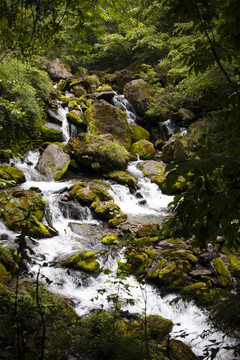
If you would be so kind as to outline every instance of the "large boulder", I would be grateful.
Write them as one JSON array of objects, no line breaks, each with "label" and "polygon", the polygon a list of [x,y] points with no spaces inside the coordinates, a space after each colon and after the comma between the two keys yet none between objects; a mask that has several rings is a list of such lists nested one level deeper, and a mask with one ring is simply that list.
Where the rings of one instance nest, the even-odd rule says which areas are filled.
[{"label": "large boulder", "polygon": [[110,104],[104,100],[98,100],[93,103],[88,109],[85,113],[85,116],[91,133],[96,135],[109,133],[113,135],[114,139],[118,140],[122,144],[128,149],[130,149],[132,135],[132,131],[126,117],[125,113],[118,108]]},{"label": "large boulder", "polygon": [[147,111],[149,108],[150,101],[152,100],[152,95],[151,95],[149,90],[148,85],[143,79],[137,79],[131,81],[125,85],[124,90],[124,94],[127,99],[134,107],[139,115],[145,115]]},{"label": "large boulder", "polygon": [[77,139],[71,138],[65,147],[65,151],[73,158],[76,160],[79,165],[83,165],[91,168],[97,170],[109,172],[115,170],[125,170],[127,166],[130,159],[130,156],[127,150],[117,141],[110,134],[104,135],[96,135],[84,133],[80,133]]},{"label": "large boulder", "polygon": [[72,76],[72,73],[68,70],[66,65],[58,58],[57,58],[53,60],[47,65],[47,71],[50,77],[55,81],[57,81],[61,79],[65,79]]},{"label": "large boulder", "polygon": [[54,143],[52,144],[51,144],[45,149],[36,166],[36,168],[40,173],[44,175],[50,180],[59,180],[63,175],[66,171],[70,163],[70,156],[64,152],[62,147]]},{"label": "large boulder", "polygon": [[32,190],[19,190],[7,189],[9,190],[0,191],[0,214],[4,219],[5,225],[10,229],[14,231],[24,230],[25,234],[31,236],[39,238],[50,237],[57,233],[50,227],[44,225],[41,221],[44,214],[46,205],[46,201],[42,198],[40,194]]}]

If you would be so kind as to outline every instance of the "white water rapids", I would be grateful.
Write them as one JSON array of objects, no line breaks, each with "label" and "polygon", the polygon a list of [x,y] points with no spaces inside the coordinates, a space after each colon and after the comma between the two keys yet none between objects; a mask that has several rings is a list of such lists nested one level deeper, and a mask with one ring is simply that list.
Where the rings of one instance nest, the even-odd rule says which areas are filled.
[{"label": "white water rapids", "polygon": [[[177,338],[185,333],[189,334],[182,340],[192,346],[194,352],[198,355],[203,354],[204,347],[216,340],[220,341],[224,335],[219,332],[215,332],[208,323],[208,314],[191,303],[185,303],[181,300],[174,302],[178,295],[161,296],[160,291],[151,285],[140,285],[134,276],[129,276],[125,281],[130,287],[130,295],[118,281],[116,275],[117,263],[116,258],[124,261],[124,257],[121,251],[117,253],[115,249],[100,257],[101,268],[111,270],[110,274],[101,273],[98,277],[85,276],[80,272],[63,268],[59,265],[51,266],[56,258],[65,258],[83,249],[90,249],[97,252],[101,251],[104,247],[101,243],[101,236],[106,230],[105,224],[93,218],[89,208],[82,208],[80,220],[72,220],[68,214],[62,212],[59,203],[59,191],[75,183],[81,179],[81,173],[78,178],[67,181],[47,182],[34,168],[40,154],[36,152],[30,152],[24,162],[16,161],[16,166],[25,173],[27,181],[20,186],[23,189],[28,189],[33,186],[42,190],[43,198],[47,201],[52,224],[60,234],[49,239],[41,239],[37,241],[37,246],[33,247],[35,254],[35,262],[29,270],[36,275],[40,266],[43,283],[47,279],[49,290],[60,294],[70,301],[76,311],[80,316],[88,314],[91,309],[102,306],[107,309],[112,305],[107,302],[107,295],[118,293],[123,301],[129,296],[134,300],[134,306],[123,305],[123,310],[128,310],[133,313],[143,313],[146,307],[147,314],[156,314],[172,320],[175,324],[171,336]],[[128,171],[137,177],[139,190],[145,202],[142,206],[139,202],[139,198],[129,192],[129,189],[122,185],[111,183],[113,199],[127,215],[130,221],[153,222],[163,217],[166,213],[167,206],[172,198],[162,194],[157,185],[150,182],[137,167],[138,161],[129,164]],[[0,243],[7,245],[15,238],[15,234],[7,229],[1,221],[0,226]],[[217,360],[232,360],[232,354],[222,349],[217,356]],[[82,230],[73,231],[72,223],[79,225]],[[209,337],[201,338],[201,334],[206,331],[210,333]],[[230,339],[223,344],[231,344]],[[8,241],[4,235],[8,234]],[[43,262],[49,266],[42,266]]]}]

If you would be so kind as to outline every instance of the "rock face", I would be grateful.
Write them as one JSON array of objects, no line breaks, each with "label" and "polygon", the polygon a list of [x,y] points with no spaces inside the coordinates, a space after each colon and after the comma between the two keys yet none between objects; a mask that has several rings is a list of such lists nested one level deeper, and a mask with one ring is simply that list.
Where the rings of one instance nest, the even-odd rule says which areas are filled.
[{"label": "rock face", "polygon": [[125,113],[118,108],[110,104],[104,100],[98,100],[91,105],[85,113],[86,119],[91,133],[96,135],[109,133],[113,135],[114,139],[118,140],[122,144],[128,149],[130,149],[131,143],[132,131],[127,120]]},{"label": "rock face", "polygon": [[146,112],[149,108],[149,103],[152,97],[151,96],[150,92],[149,92],[147,83],[142,79],[137,79],[131,81],[125,85],[124,90],[124,94],[127,99],[134,107],[139,115],[145,115]]},{"label": "rock face", "polygon": [[83,165],[91,168],[97,170],[101,171],[124,170],[127,166],[130,159],[130,156],[127,150],[117,141],[110,135],[95,135],[83,133],[80,133],[77,139],[70,139],[65,147],[65,150],[70,156],[76,160],[79,165]]},{"label": "rock face", "polygon": [[70,163],[70,156],[63,151],[63,148],[53,143],[48,146],[45,150],[40,158],[36,167],[39,172],[44,175],[50,180],[59,180],[66,171]]},{"label": "rock face", "polygon": [[71,72],[66,69],[66,67],[62,61],[58,58],[56,58],[47,65],[47,70],[49,74],[50,77],[55,81],[57,81],[61,79],[65,79],[72,76]]}]

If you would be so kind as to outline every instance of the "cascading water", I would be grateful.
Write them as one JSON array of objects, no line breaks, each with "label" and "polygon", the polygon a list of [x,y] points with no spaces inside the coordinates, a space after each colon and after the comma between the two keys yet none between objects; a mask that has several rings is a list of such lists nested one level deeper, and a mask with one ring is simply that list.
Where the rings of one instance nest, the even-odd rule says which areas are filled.
[{"label": "cascading water", "polygon": [[[82,272],[70,270],[61,266],[61,260],[83,249],[90,250],[100,253],[104,246],[101,242],[101,235],[108,230],[104,223],[93,218],[89,209],[84,207],[79,208],[78,220],[72,219],[68,211],[62,211],[61,204],[61,190],[68,187],[82,178],[80,173],[77,178],[68,181],[48,182],[34,169],[39,157],[39,152],[30,152],[25,158],[23,163],[15,161],[15,165],[25,173],[27,181],[18,187],[28,189],[33,186],[39,188],[47,201],[52,224],[59,234],[49,239],[40,239],[34,249],[33,261],[30,271],[36,275],[41,267],[42,281],[49,280],[49,290],[62,295],[69,300],[79,315],[87,315],[91,309],[102,306],[107,309],[110,305],[107,300],[107,295],[118,292],[123,299],[127,297],[123,285],[116,283],[117,258],[124,260],[123,250],[114,249],[99,259],[102,268],[112,270],[107,274],[103,272],[97,277],[87,275]],[[172,336],[177,337],[187,333],[185,341],[192,346],[195,353],[200,355],[204,347],[217,339],[221,339],[224,334],[213,332],[207,321],[207,314],[191,303],[186,304],[181,300],[175,303],[176,295],[161,296],[160,291],[151,285],[140,285],[132,275],[125,280],[129,286],[134,305],[130,307],[126,304],[125,309],[134,312],[142,313],[146,305],[143,298],[147,299],[147,314],[156,314],[173,320],[175,324]],[[159,220],[165,215],[167,206],[172,198],[161,193],[157,186],[146,179],[138,168],[138,161],[129,164],[128,171],[138,178],[138,188],[141,198],[130,193],[127,187],[117,184],[111,183],[112,193],[115,201],[128,216],[129,220],[134,219],[142,222]],[[5,245],[9,244],[10,239],[14,239],[15,234],[8,230],[1,222],[0,227],[0,242]],[[232,356],[222,350],[217,355],[217,360],[231,360]],[[211,337],[203,340],[200,336],[202,332],[207,330],[211,332]],[[49,266],[42,267],[43,262]]]}]

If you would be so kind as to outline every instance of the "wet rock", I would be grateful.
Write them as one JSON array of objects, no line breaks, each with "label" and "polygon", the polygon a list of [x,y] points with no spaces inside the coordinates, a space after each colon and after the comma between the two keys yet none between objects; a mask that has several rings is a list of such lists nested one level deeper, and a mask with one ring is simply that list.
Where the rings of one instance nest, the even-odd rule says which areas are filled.
[{"label": "wet rock", "polygon": [[108,103],[104,100],[100,100],[94,102],[87,110],[85,113],[86,120],[89,126],[91,133],[96,135],[109,133],[112,134],[113,138],[117,140],[128,149],[130,149],[131,143],[132,131],[127,120],[125,113],[118,108]]},{"label": "wet rock", "polygon": [[140,238],[143,237],[151,237],[156,236],[157,232],[159,229],[159,225],[157,224],[147,224],[149,225],[145,225],[138,229],[136,233],[136,236]]},{"label": "wet rock", "polygon": [[92,99],[95,100],[104,100],[109,103],[111,103],[113,99],[113,97],[117,94],[112,90],[107,90],[109,91],[104,91],[98,92],[91,94],[90,93],[87,97]]},{"label": "wet rock", "polygon": [[227,287],[232,285],[232,281],[231,276],[224,261],[220,258],[216,258],[213,263],[216,270],[220,278],[220,282],[222,287]]},{"label": "wet rock", "polygon": [[77,139],[70,139],[65,147],[65,151],[75,159],[79,165],[87,166],[95,170],[107,171],[108,172],[114,170],[124,170],[127,166],[130,159],[130,156],[127,150],[117,141],[110,135],[96,135],[81,133]]},{"label": "wet rock", "polygon": [[45,226],[41,221],[44,214],[46,205],[46,201],[41,197],[41,195],[31,190],[17,190],[17,191],[8,189],[10,190],[0,191],[0,213],[4,220],[6,226],[10,229],[15,231],[19,231],[24,228],[27,235],[39,238],[50,237],[56,235],[55,231],[48,226]]},{"label": "wet rock", "polygon": [[140,140],[132,144],[131,151],[132,154],[137,154],[139,155],[141,159],[150,159],[155,155],[155,151],[154,147],[152,143],[146,140]]},{"label": "wet rock", "polygon": [[145,140],[149,141],[150,137],[150,133],[145,129],[139,125],[133,125],[132,128],[133,133],[132,134],[132,141],[135,142],[139,141],[140,140]]},{"label": "wet rock", "polygon": [[160,342],[172,331],[173,327],[173,322],[170,320],[157,315],[148,315],[146,319],[147,323],[147,325],[151,339],[158,340],[156,341]]},{"label": "wet rock", "polygon": [[36,168],[40,173],[44,175],[50,180],[59,180],[67,170],[68,167],[70,163],[70,156],[64,152],[62,147],[57,145],[58,144],[52,143],[54,144],[51,144],[45,149],[36,166]]},{"label": "wet rock", "polygon": [[90,251],[82,250],[84,251],[79,252],[76,254],[67,259],[65,263],[64,262],[64,266],[71,268],[75,270],[82,270],[88,272],[92,272],[99,271],[100,267],[100,263],[96,260],[96,256],[94,252]]},{"label": "wet rock", "polygon": [[135,177],[130,174],[123,171],[113,171],[115,172],[111,172],[104,175],[106,178],[114,180],[120,184],[127,185],[125,186],[131,187],[135,187],[137,183],[137,181]]},{"label": "wet rock", "polygon": [[117,235],[114,233],[107,233],[109,234],[104,234],[102,237],[102,244],[107,245],[114,245],[118,244]]},{"label": "wet rock", "polygon": [[17,184],[22,183],[26,181],[25,176],[22,171],[20,171],[17,167],[8,165],[2,164],[0,166],[0,189],[1,189],[14,186]]},{"label": "wet rock", "polygon": [[149,88],[146,82],[142,79],[137,79],[131,81],[124,86],[124,94],[128,101],[132,104],[139,115],[145,115],[148,109],[149,109],[149,105],[152,99],[152,97],[149,91]]},{"label": "wet rock", "polygon": [[197,360],[198,358],[193,352],[190,346],[189,346],[185,344],[181,341],[176,339],[170,339],[169,343],[168,344],[169,354],[171,358],[171,359],[178,360]]}]

